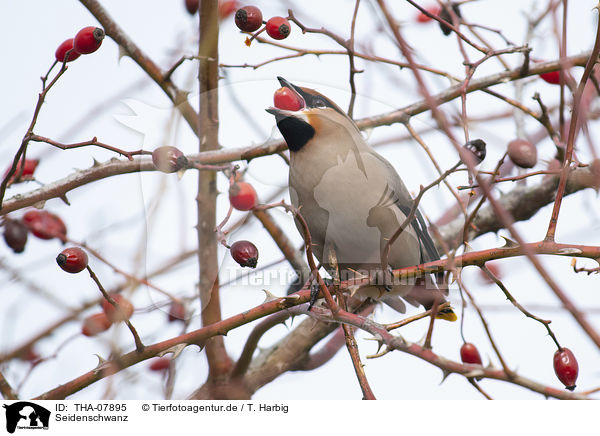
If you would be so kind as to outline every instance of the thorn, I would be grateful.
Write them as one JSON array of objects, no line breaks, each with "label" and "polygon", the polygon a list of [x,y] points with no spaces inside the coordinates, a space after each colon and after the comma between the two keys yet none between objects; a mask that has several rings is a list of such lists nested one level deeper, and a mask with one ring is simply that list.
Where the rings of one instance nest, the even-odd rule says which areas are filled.
[{"label": "thorn", "polygon": [[59,198],[66,204],[69,206],[71,206],[71,205],[66,195],[67,194],[62,194]]},{"label": "thorn", "polygon": [[288,296],[282,297],[280,297],[279,306],[282,308],[286,308],[294,306],[300,297],[296,294],[293,294]]},{"label": "thorn", "polygon": [[94,353],[94,354],[98,359],[98,365],[96,366],[99,366],[105,363],[106,362],[106,358],[105,360],[101,355]]},{"label": "thorn", "polygon": [[265,299],[262,304],[268,303],[268,302],[276,300],[280,298],[276,296],[269,291],[265,289],[262,289],[262,290],[266,295]]},{"label": "thorn", "polygon": [[378,355],[381,349],[385,344],[383,340],[380,336],[376,335],[378,336],[368,337],[364,339],[367,340],[376,341],[378,345],[377,348],[376,355]]},{"label": "thorn", "polygon": [[563,248],[557,251],[557,254],[562,255],[569,255],[582,254],[582,250],[578,248],[572,247],[566,247],[568,248]]},{"label": "thorn", "polygon": [[166,349],[156,355],[159,357],[162,357],[169,353],[172,353],[172,359],[176,359],[180,354],[184,348],[185,348],[190,344],[185,343],[179,344],[178,344]]},{"label": "thorn", "polygon": [[443,373],[442,379],[439,384],[440,386],[444,383],[451,373],[451,372],[445,369],[442,369],[442,373]]},{"label": "thorn", "polygon": [[504,239],[505,243],[501,248],[511,248],[519,246],[520,245],[516,242],[504,236],[500,235],[501,238]]}]

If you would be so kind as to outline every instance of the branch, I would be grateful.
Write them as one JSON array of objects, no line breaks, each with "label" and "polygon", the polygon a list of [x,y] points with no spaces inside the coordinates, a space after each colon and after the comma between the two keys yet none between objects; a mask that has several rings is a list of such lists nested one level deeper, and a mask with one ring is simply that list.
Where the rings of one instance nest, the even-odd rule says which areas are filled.
[{"label": "branch", "polygon": [[162,71],[158,65],[141,50],[129,37],[125,32],[112,18],[100,3],[96,0],[79,0],[98,21],[102,26],[106,35],[113,39],[146,73],[165,93],[168,97],[177,107],[192,130],[198,135],[198,126],[197,122],[198,116],[194,109],[187,100],[187,93],[178,89]]},{"label": "branch", "polygon": [[[503,195],[497,200],[507,212],[511,214],[515,221],[523,221],[527,220],[537,213],[542,207],[553,202],[559,178],[555,176],[546,179],[542,182],[533,186],[526,186],[522,185],[516,186],[509,192]],[[468,234],[468,241],[489,232],[496,232],[505,227],[490,205],[482,208],[472,222],[476,230],[471,227]],[[595,169],[590,166],[583,168],[575,168],[569,175],[565,191],[566,194],[571,194],[587,188],[594,188],[598,183],[598,176]],[[460,215],[458,218],[440,228],[443,238],[451,248],[456,248],[463,242],[464,218]]]},{"label": "branch", "polygon": [[63,399],[106,377],[140,362],[156,356],[160,353],[172,350],[179,345],[197,345],[203,348],[207,340],[213,337],[226,335],[229,331],[258,319],[279,311],[308,302],[310,298],[310,290],[302,290],[291,296],[271,300],[253,308],[218,322],[188,333],[154,344],[145,346],[143,352],[133,351],[113,358],[105,362],[100,366],[43,394],[39,395],[36,399]]}]

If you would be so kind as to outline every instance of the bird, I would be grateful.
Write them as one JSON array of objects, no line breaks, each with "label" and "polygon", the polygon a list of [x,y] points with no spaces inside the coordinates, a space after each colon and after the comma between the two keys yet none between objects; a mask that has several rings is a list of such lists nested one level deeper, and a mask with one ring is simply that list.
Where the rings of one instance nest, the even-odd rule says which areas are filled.
[{"label": "bird", "polygon": [[[389,283],[389,269],[397,269],[440,259],[421,213],[417,210],[413,219],[390,247],[386,268],[382,267],[383,251],[388,241],[408,216],[414,203],[408,190],[393,166],[367,143],[354,121],[333,101],[315,90],[294,85],[282,77],[277,77],[281,86],[297,100],[299,109],[291,110],[274,107],[266,108],[267,112],[274,115],[277,127],[287,144],[290,153],[289,178],[290,200],[307,224],[315,257],[330,274],[337,274],[341,281],[367,277],[372,279],[369,284],[355,287],[351,294],[363,300],[369,298],[382,301],[402,313],[406,310],[404,302],[430,309],[436,300],[439,304],[445,302],[446,287],[435,285],[441,278],[417,278],[411,282]],[[458,318],[451,306],[438,311],[437,318],[454,321]],[[297,229],[303,234],[301,223],[295,218]]]}]

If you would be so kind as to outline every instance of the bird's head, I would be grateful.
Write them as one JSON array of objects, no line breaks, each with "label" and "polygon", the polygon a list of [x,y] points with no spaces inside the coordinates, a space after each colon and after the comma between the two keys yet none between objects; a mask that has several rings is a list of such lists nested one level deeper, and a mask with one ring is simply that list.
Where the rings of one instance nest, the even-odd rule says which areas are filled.
[{"label": "bird's head", "polygon": [[265,110],[275,116],[278,128],[286,141],[291,152],[299,151],[311,140],[329,135],[347,135],[349,131],[357,131],[357,127],[352,120],[342,109],[328,98],[315,90],[309,88],[301,87],[292,84],[282,77],[278,77],[280,84],[295,96],[299,102],[300,109],[294,111],[272,107]]}]

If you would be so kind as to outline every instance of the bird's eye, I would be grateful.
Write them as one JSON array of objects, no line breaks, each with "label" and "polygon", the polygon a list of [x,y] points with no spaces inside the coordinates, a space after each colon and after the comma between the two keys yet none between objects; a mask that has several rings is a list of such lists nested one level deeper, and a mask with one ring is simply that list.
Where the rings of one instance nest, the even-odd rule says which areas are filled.
[{"label": "bird's eye", "polygon": [[328,105],[324,98],[319,97],[315,97],[313,100],[313,107],[319,107],[323,108],[328,107]]}]

